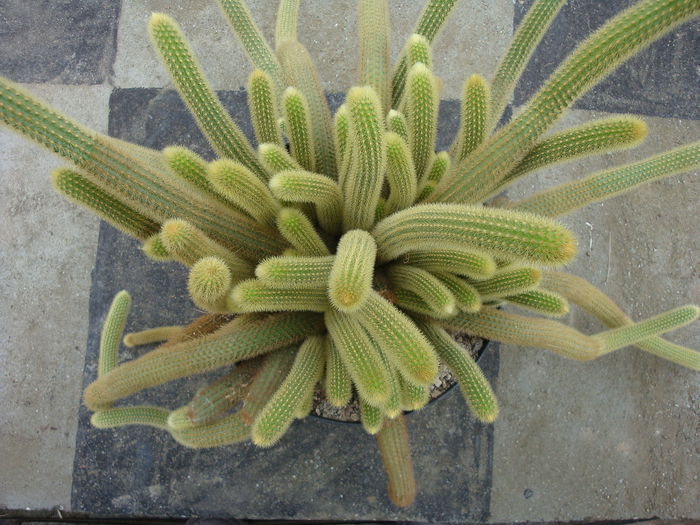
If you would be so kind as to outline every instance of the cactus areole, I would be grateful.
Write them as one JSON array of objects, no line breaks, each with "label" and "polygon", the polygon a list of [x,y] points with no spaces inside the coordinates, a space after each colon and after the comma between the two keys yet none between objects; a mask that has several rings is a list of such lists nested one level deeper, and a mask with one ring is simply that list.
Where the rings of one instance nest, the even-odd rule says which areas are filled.
[{"label": "cactus areole", "polygon": [[[193,302],[208,314],[183,327],[159,327],[125,336],[127,346],[162,341],[157,349],[119,365],[118,351],[131,301],[126,290],[116,296],[104,324],[97,377],[85,390],[84,403],[93,412],[92,425],[103,428],[140,423],[161,428],[186,447],[202,448],[228,445],[250,439],[262,448],[276,444],[296,418],[308,416],[315,387],[319,382],[329,403],[343,407],[357,392],[364,430],[375,435],[387,474],[389,498],[398,506],[412,504],[416,490],[403,412],[424,406],[441,361],[451,370],[474,417],[487,424],[495,420],[500,410],[494,392],[479,367],[449,334],[453,329],[493,340],[544,348],[575,360],[591,360],[630,345],[693,370],[700,370],[700,353],[664,340],[660,335],[696,320],[699,308],[690,304],[636,323],[586,280],[557,270],[576,256],[575,236],[555,219],[565,213],[619,194],[647,182],[696,168],[700,163],[699,141],[553,188],[520,201],[505,203],[489,200],[517,180],[543,166],[636,145],[646,133],[644,122],[632,117],[611,117],[543,136],[575,100],[621,62],[700,11],[700,0],[643,0],[607,22],[574,50],[519,113],[500,127],[496,126],[528,59],[565,0],[537,0],[529,10],[491,81],[474,74],[464,84],[460,129],[449,150],[435,152],[439,82],[432,71],[431,44],[457,0],[429,0],[396,63],[390,64],[387,0],[359,0],[359,78],[333,116],[329,110],[310,55],[296,37],[299,0],[280,0],[274,48],[263,39],[243,0],[217,0],[255,68],[248,83],[248,102],[258,146],[256,151],[220,103],[177,23],[166,14],[153,14],[147,27],[152,41],[176,87],[219,159],[209,163],[181,144],[156,151],[95,133],[62,115],[5,79],[0,80],[0,120],[71,162],[51,175],[55,189],[143,243],[144,252],[156,260],[175,260],[190,268],[188,287]],[[112,405],[137,391],[224,366],[232,370],[196,394],[189,404],[171,411],[157,406]],[[571,303],[603,322],[608,330],[590,336],[554,319],[567,313]]]}]

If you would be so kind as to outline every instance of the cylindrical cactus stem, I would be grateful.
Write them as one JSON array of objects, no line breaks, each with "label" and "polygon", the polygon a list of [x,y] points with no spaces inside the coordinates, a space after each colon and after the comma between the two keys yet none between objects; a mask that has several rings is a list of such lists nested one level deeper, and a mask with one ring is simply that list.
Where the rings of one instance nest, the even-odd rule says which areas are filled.
[{"label": "cylindrical cactus stem", "polygon": [[127,291],[121,291],[115,295],[105,319],[101,333],[98,364],[98,377],[102,377],[113,369],[117,367],[119,357],[118,354],[119,348],[132,302],[131,297]]},{"label": "cylindrical cactus stem", "polygon": [[57,191],[70,200],[89,209],[102,219],[121,231],[140,240],[144,241],[159,231],[160,227],[158,223],[138,212],[101,189],[75,170],[70,168],[60,168],[51,172],[51,181],[53,186]]},{"label": "cylindrical cactus stem", "polygon": [[[350,130],[349,113],[346,104],[342,104],[337,110],[333,118],[333,131],[334,145],[336,156],[337,167],[339,175],[348,153],[348,145]],[[341,180],[342,179],[338,178],[340,184]]]},{"label": "cylindrical cactus stem", "polygon": [[341,192],[336,182],[327,176],[302,170],[280,171],[271,178],[269,185],[270,189],[275,197],[283,201],[301,203],[314,203],[320,227],[331,233],[339,233],[341,228],[342,216],[341,210],[343,205]]},{"label": "cylindrical cactus stem", "polygon": [[473,415],[480,421],[486,423],[493,423],[499,414],[499,406],[493,390],[478,364],[471,357],[462,346],[457,343],[445,330],[433,323],[425,322],[418,325],[431,342],[440,358],[452,372],[460,386],[463,395]]},{"label": "cylindrical cactus stem", "polygon": [[391,501],[399,507],[405,507],[412,504],[415,498],[416,490],[412,461],[408,440],[408,435],[405,417],[400,414],[396,419],[384,421],[381,430],[375,435],[388,481],[388,494]]},{"label": "cylindrical cactus stem", "polygon": [[460,162],[470,153],[483,143],[486,137],[488,121],[490,115],[489,100],[489,87],[487,81],[480,75],[473,75],[468,78],[463,87],[460,127],[449,152],[454,156],[456,164]]},{"label": "cylindrical cactus stem", "polygon": [[496,270],[496,264],[492,256],[480,251],[466,248],[456,244],[452,246],[447,246],[430,250],[419,250],[408,252],[401,258],[401,262],[422,268],[432,272],[449,272],[479,280],[486,279],[493,276]]},{"label": "cylindrical cactus stem", "polygon": [[393,109],[389,111],[387,118],[387,128],[389,132],[395,133],[401,137],[408,144],[408,130],[405,115],[401,112]]},{"label": "cylindrical cactus stem", "polygon": [[259,69],[255,69],[250,75],[248,81],[248,105],[255,136],[259,144],[268,143],[274,143],[282,146],[283,142],[280,130],[277,122],[278,112],[276,105],[276,98],[275,87],[269,75]]},{"label": "cylindrical cactus stem", "polygon": [[352,396],[352,380],[350,375],[341,358],[339,351],[335,345],[332,337],[327,337],[327,343],[325,382],[324,387],[326,399],[334,406],[341,407],[347,404],[350,400]]},{"label": "cylindrical cactus stem", "polygon": [[409,37],[401,54],[405,56],[408,62],[407,65],[409,70],[414,65],[418,63],[424,64],[428,69],[432,69],[432,51],[428,39],[422,35],[418,34],[412,34]]},{"label": "cylindrical cactus stem", "polygon": [[410,148],[412,153],[416,172],[420,180],[424,180],[424,175],[435,149],[439,97],[436,80],[431,71],[423,63],[416,63],[409,71],[406,83],[406,103],[405,110],[407,121]]},{"label": "cylindrical cactus stem", "polygon": [[414,292],[427,304],[436,317],[449,317],[457,312],[455,298],[448,287],[443,282],[428,271],[418,267],[404,264],[394,264],[389,267],[388,271],[388,275],[393,287],[400,288]]},{"label": "cylindrical cactus stem", "polygon": [[152,40],[179,92],[203,132],[218,155],[239,161],[264,180],[266,175],[247,139],[228,114],[205,78],[177,23],[165,14],[153,13],[149,22],[149,30]]},{"label": "cylindrical cactus stem", "polygon": [[421,191],[416,201],[423,201],[431,191],[435,188],[445,174],[448,172],[451,165],[451,160],[449,155],[446,151],[441,151],[431,157],[431,159],[418,186]]},{"label": "cylindrical cactus stem", "polygon": [[525,267],[512,269],[507,268],[497,271],[494,276],[488,279],[480,281],[474,281],[471,283],[481,296],[482,301],[489,301],[507,296],[516,295],[533,289],[538,286],[541,279],[541,272],[538,268]]},{"label": "cylindrical cactus stem", "polygon": [[129,333],[124,336],[123,341],[124,345],[128,347],[140,346],[157,342],[163,342],[178,334],[182,333],[184,328],[183,326],[162,326],[135,332]]},{"label": "cylindrical cactus stem", "polygon": [[569,311],[568,301],[563,297],[558,294],[542,289],[536,289],[510,296],[506,296],[505,300],[522,308],[538,313],[554,317],[560,317],[566,315]]},{"label": "cylindrical cactus stem", "polygon": [[478,291],[469,283],[459,276],[446,272],[433,272],[433,275],[439,279],[452,293],[455,298],[457,308],[461,311],[470,313],[477,312],[482,308],[482,299]]},{"label": "cylindrical cactus stem", "polygon": [[188,285],[188,291],[195,305],[204,310],[215,313],[225,313],[230,311],[227,304],[227,296],[232,284],[231,272],[223,260],[214,256],[209,256],[201,259],[194,264],[189,272]]},{"label": "cylindrical cactus stem", "polygon": [[448,316],[441,316],[439,312],[437,312],[420,296],[414,292],[407,289],[394,287],[391,291],[392,297],[392,302],[398,307],[403,310],[407,310],[425,316],[437,318]]},{"label": "cylindrical cactus stem", "polygon": [[433,349],[428,342],[409,317],[402,313],[379,294],[372,291],[362,307],[355,315],[362,325],[372,338],[382,349],[390,361],[405,378],[418,385],[427,385],[434,380],[438,370],[437,358]]},{"label": "cylindrical cactus stem", "polygon": [[547,349],[568,358],[583,361],[590,360],[598,357],[603,347],[602,342],[594,337],[588,336],[568,326],[553,320],[529,317],[503,312],[494,308],[484,306],[478,313],[460,313],[455,317],[445,320],[440,320],[439,324],[451,330],[462,331],[487,339],[520,345],[537,347]]},{"label": "cylindrical cactus stem", "polygon": [[242,164],[226,159],[221,159],[213,162],[209,165],[208,178],[212,185],[220,195],[247,213],[257,221],[271,225],[275,225],[275,218],[280,206],[266,185]]},{"label": "cylindrical cactus stem", "polygon": [[173,333],[159,348],[161,348],[193,340],[214,332],[232,320],[231,315],[211,314],[205,314],[200,316],[182,328],[181,331]]},{"label": "cylindrical cactus stem", "polygon": [[377,407],[382,407],[388,398],[390,391],[390,381],[389,372],[367,333],[357,321],[350,316],[330,309],[325,314],[325,323],[342,363],[352,379],[360,395],[370,404]]},{"label": "cylindrical cactus stem", "polygon": [[293,87],[289,87],[283,92],[282,103],[282,107],[288,132],[291,153],[295,160],[305,169],[309,171],[315,171],[315,161],[314,140],[310,112],[307,101],[302,92]]},{"label": "cylindrical cactus stem", "polygon": [[247,315],[240,316],[213,333],[200,338],[171,345],[165,345],[134,360],[122,364],[86,387],[84,400],[87,407],[94,410],[106,407],[112,402],[144,389],[186,376],[213,370],[230,364],[288,346],[320,331],[322,327],[322,318],[307,312],[302,313],[292,312],[270,316],[252,323]]},{"label": "cylindrical cactus stem", "polygon": [[229,297],[229,307],[246,312],[300,311],[324,312],[330,306],[325,289],[317,288],[286,288],[272,287],[257,279],[250,279],[238,283],[233,289]]},{"label": "cylindrical cactus stem", "polygon": [[[189,448],[197,449],[218,447],[241,442],[247,440],[250,436],[250,425],[243,421],[239,413],[237,412],[205,425],[195,426],[187,426],[174,428],[169,425],[167,429],[173,438],[180,444]],[[168,419],[169,422],[174,420],[178,415],[171,412]]]},{"label": "cylindrical cactus stem", "polygon": [[388,0],[359,0],[358,5],[359,53],[359,67],[360,85],[371,86],[379,97],[382,109],[382,114],[386,114],[390,108],[391,100],[389,71],[390,66],[389,22]]},{"label": "cylindrical cactus stem", "polygon": [[[422,204],[396,213],[384,219],[374,228],[373,235],[377,242],[379,261],[392,260],[408,252],[445,247],[445,243],[462,245],[497,256],[545,265],[562,265],[572,259],[576,252],[576,239],[568,229],[551,220],[534,215],[478,206],[447,204]],[[440,231],[440,240],[435,240],[435,231]]]},{"label": "cylindrical cactus stem", "polygon": [[255,274],[263,283],[271,287],[284,288],[299,288],[322,289],[326,288],[335,256],[294,256],[285,256],[273,257],[265,260],[256,267]]},{"label": "cylindrical cactus stem", "polygon": [[280,210],[277,219],[277,226],[279,231],[286,240],[303,255],[318,256],[326,256],[331,254],[328,248],[315,229],[313,225],[306,215],[302,211],[292,208],[284,208]]},{"label": "cylindrical cactus stem", "polygon": [[275,46],[277,50],[284,41],[293,41],[297,39],[297,28],[298,12],[300,5],[300,0],[281,0],[278,7],[275,32]]},{"label": "cylindrical cactus stem", "polygon": [[384,417],[381,409],[368,403],[360,394],[359,398],[360,414],[360,418],[363,429],[370,435],[375,435],[381,429],[384,419]]},{"label": "cylindrical cactus stem", "polygon": [[160,237],[160,233],[156,233],[145,240],[141,248],[145,255],[152,260],[160,262],[173,261],[176,259],[167,251]]},{"label": "cylindrical cactus stem", "polygon": [[428,404],[430,397],[429,388],[426,386],[418,386],[404,379],[401,374],[397,374],[399,384],[401,400],[401,409],[406,411],[419,410]]},{"label": "cylindrical cactus stem", "polygon": [[135,406],[131,407],[121,407],[107,408],[96,411],[91,417],[90,421],[93,426],[101,429],[118,427],[128,425],[144,425],[164,429],[168,429],[167,424],[167,419],[170,412],[166,409],[154,406]]},{"label": "cylindrical cactus stem", "polygon": [[618,195],[646,183],[693,169],[700,166],[700,140],[649,158],[640,162],[603,171],[573,182],[557,186],[549,190],[541,192],[521,201],[514,202],[510,207],[514,209],[527,211],[550,217],[557,217],[568,213],[593,202],[598,202]]},{"label": "cylindrical cactus stem", "polygon": [[294,418],[294,411],[305,399],[309,391],[313,391],[315,385],[323,368],[324,360],[324,344],[322,336],[309,336],[299,348],[289,373],[278,389],[255,419],[252,429],[252,442],[258,446],[267,447],[274,445],[288,429]]},{"label": "cylindrical cactus stem", "polygon": [[344,214],[344,230],[357,228],[368,229],[374,224],[376,207],[381,193],[386,165],[386,147],[384,129],[384,120],[380,101],[376,92],[370,86],[352,87],[345,98],[350,117],[350,131],[349,148],[352,152],[352,165],[346,174],[342,187],[345,199]]},{"label": "cylindrical cactus stem", "polygon": [[328,280],[328,297],[333,307],[342,312],[354,312],[361,308],[371,291],[376,255],[376,245],[371,235],[363,230],[351,230],[343,235],[340,240]]},{"label": "cylindrical cactus stem", "polygon": [[290,155],[285,148],[276,144],[267,143],[265,144],[260,144],[258,148],[259,155],[261,162],[267,171],[273,175],[284,170],[293,170],[302,169],[301,165]]},{"label": "cylindrical cactus stem", "polygon": [[172,172],[207,195],[229,206],[232,204],[225,200],[212,186],[207,178],[208,162],[194,152],[185,147],[175,146],[163,148],[163,156],[168,166]]},{"label": "cylindrical cactus stem", "polygon": [[389,375],[389,394],[387,400],[381,408],[383,414],[387,417],[391,419],[395,418],[401,411],[401,390],[399,382],[399,373],[392,364],[391,364],[384,351],[373,341],[374,347],[380,356]]},{"label": "cylindrical cactus stem", "polygon": [[389,131],[386,135],[387,155],[387,164],[386,177],[389,187],[389,196],[386,202],[386,215],[408,207],[415,201],[417,189],[417,178],[411,153],[405,140],[395,133]]}]

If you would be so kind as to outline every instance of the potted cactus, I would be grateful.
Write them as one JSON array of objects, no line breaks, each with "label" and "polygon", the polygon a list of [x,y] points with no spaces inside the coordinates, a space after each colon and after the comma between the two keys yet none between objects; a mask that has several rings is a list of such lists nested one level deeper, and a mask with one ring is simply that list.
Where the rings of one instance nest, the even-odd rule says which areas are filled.
[{"label": "potted cactus", "polygon": [[[512,203],[495,197],[507,187],[537,169],[557,162],[636,145],[647,133],[643,121],[630,117],[610,117],[543,137],[568,107],[608,72],[649,43],[700,12],[699,0],[644,0],[615,17],[588,38],[562,64],[521,111],[499,127],[500,118],[527,61],[564,0],[540,0],[528,11],[492,80],[474,74],[464,83],[460,130],[448,151],[435,151],[440,82],[432,72],[431,44],[457,0],[429,0],[396,63],[390,64],[387,0],[359,0],[359,85],[350,88],[342,106],[332,116],[308,52],[296,37],[299,0],[279,1],[274,50],[262,37],[242,0],[218,0],[222,10],[256,68],[249,78],[248,101],[258,147],[253,148],[211,90],[178,24],[166,14],[153,14],[147,30],[179,93],[219,158],[210,163],[180,144],[159,152],[95,133],[68,119],[5,79],[0,82],[0,119],[74,164],[51,174],[55,189],[143,243],[143,251],[154,260],[176,260],[189,268],[188,291],[194,303],[207,313],[187,326],[159,327],[123,336],[131,299],[126,290],[116,295],[103,326],[96,380],[85,390],[84,402],[94,413],[91,423],[100,428],[139,424],[161,428],[184,446],[202,448],[229,445],[249,439],[263,448],[275,445],[295,419],[309,414],[316,385],[320,383],[328,401],[340,407],[358,395],[363,429],[375,435],[388,478],[388,495],[397,506],[411,505],[416,493],[403,411],[424,407],[440,361],[452,371],[475,418],[491,424],[500,412],[494,392],[477,365],[451,335],[455,330],[498,341],[541,347],[575,360],[591,360],[630,345],[693,370],[700,370],[700,354],[659,337],[698,318],[697,306],[683,306],[636,323],[590,283],[560,269],[576,255],[576,238],[555,219],[587,204],[613,197],[647,182],[693,169],[700,164],[698,141],[632,164],[610,169]],[[232,369],[178,408],[115,403],[143,389],[224,367]],[[602,321],[609,329],[588,336],[556,320],[568,311],[570,302]],[[120,365],[118,351],[122,338],[127,345],[163,342],[157,349]],[[498,308],[507,304],[535,315]]]}]

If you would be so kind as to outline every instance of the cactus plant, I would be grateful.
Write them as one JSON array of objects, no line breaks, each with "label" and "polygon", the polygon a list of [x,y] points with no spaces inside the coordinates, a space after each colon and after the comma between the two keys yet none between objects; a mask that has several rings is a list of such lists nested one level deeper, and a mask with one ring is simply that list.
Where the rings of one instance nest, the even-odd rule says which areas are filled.
[{"label": "cactus plant", "polygon": [[[256,68],[249,78],[249,105],[258,146],[257,153],[217,99],[176,21],[164,14],[153,14],[147,30],[175,85],[219,159],[209,163],[182,145],[155,151],[98,134],[82,127],[4,79],[0,81],[0,120],[74,164],[51,175],[55,189],[143,243],[144,252],[155,260],[175,260],[190,268],[189,290],[193,301],[208,314],[186,326],[160,327],[125,336],[127,346],[163,341],[157,349],[119,366],[117,353],[131,299],[126,291],[117,295],[104,324],[97,379],[86,388],[84,401],[99,428],[141,423],[166,430],[182,445],[198,448],[227,445],[248,439],[263,447],[277,443],[294,419],[308,414],[315,384],[321,384],[330,403],[343,406],[358,391],[363,428],[376,435],[389,481],[389,496],[396,505],[410,505],[416,492],[403,411],[422,407],[441,360],[451,369],[475,418],[491,424],[500,412],[494,392],[477,365],[449,335],[452,329],[495,340],[541,347],[576,360],[592,360],[629,344],[694,370],[700,370],[700,353],[658,337],[695,320],[700,310],[689,304],[636,324],[605,295],[583,279],[557,271],[577,253],[574,235],[553,219],[585,205],[700,165],[700,143],[696,142],[630,165],[611,169],[513,203],[490,199],[509,185],[542,166],[637,144],[647,132],[644,123],[632,116],[605,119],[542,137],[577,98],[627,57],[700,11],[700,0],[643,0],[612,19],[581,44],[512,120],[496,126],[526,62],[565,0],[538,0],[525,17],[491,82],[475,74],[464,83],[461,127],[449,151],[435,151],[439,81],[433,73],[431,44],[457,1],[429,0],[392,71],[389,63],[388,0],[359,0],[359,85],[350,88],[344,103],[332,117],[308,53],[296,37],[299,0],[280,0],[274,48],[265,42],[242,0],[218,0],[221,8]],[[134,392],[182,377],[236,364],[231,372],[196,394],[189,404],[171,411],[155,406],[112,406]],[[556,320],[522,315],[497,308],[507,304],[554,318],[566,314],[570,302],[603,321],[609,330],[588,336]]]}]

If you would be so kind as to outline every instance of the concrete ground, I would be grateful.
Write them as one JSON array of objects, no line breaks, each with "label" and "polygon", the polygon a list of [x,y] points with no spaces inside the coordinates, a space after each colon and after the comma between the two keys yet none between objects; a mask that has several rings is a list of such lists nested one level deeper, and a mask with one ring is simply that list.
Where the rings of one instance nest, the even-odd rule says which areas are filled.
[{"label": "concrete ground", "polygon": [[[497,390],[503,411],[495,425],[489,521],[624,519],[639,517],[700,518],[699,375],[629,347],[593,363],[575,363],[539,350],[502,345]],[[50,188],[48,173],[63,162],[5,129],[0,129],[0,375],[0,508],[70,509],[76,435],[87,334],[88,305],[99,222],[90,214],[57,197]],[[0,1],[0,72],[82,123],[105,133],[108,129],[110,96],[117,89],[169,87],[169,80],[150,47],[144,28],[150,11],[163,11],[178,18],[216,89],[242,89],[252,68],[219,16],[214,0],[169,1],[163,0],[72,0],[60,3]],[[700,216],[700,180],[695,172],[648,185],[634,193],[581,210],[563,219],[579,236],[580,256],[569,268],[599,286],[635,319],[681,304],[700,303],[700,237],[694,217]],[[564,126],[621,111],[648,117],[649,137],[639,148],[545,170],[509,191],[511,198],[618,163],[637,159],[700,138],[700,84],[697,46],[700,25],[696,22],[682,26],[609,79],[565,117]],[[531,1],[462,0],[435,46],[435,71],[444,80],[443,99],[458,99],[463,79],[475,71],[490,78],[517,22]],[[357,51],[353,0],[306,0],[302,1],[300,38],[315,58],[325,90],[342,93],[353,83]],[[571,0],[553,25],[552,34],[536,55],[514,100],[520,104],[568,48],[628,1]],[[398,52],[425,1],[390,1],[394,56]],[[254,16],[270,40],[274,31],[274,15],[270,0],[248,1]],[[670,336],[676,342],[700,349],[700,322]],[[594,333],[600,327],[575,311],[566,320],[581,330]]]}]

